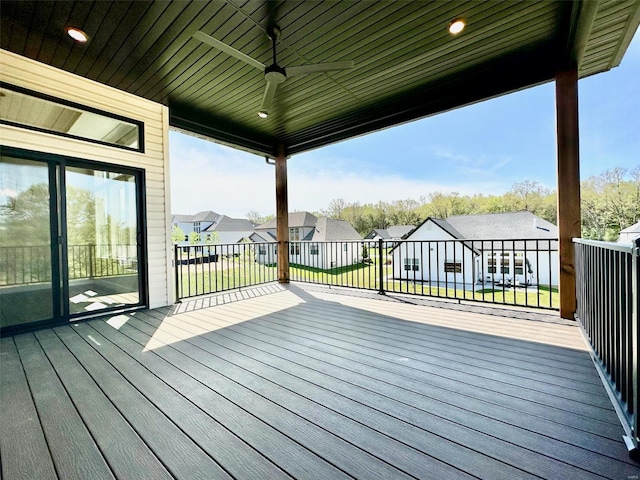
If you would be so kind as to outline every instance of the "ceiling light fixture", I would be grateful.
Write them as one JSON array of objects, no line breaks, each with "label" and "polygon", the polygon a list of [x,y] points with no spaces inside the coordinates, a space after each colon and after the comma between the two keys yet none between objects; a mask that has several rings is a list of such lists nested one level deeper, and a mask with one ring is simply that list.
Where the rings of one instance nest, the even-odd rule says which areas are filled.
[{"label": "ceiling light fixture", "polygon": [[459,33],[464,29],[466,25],[466,21],[462,19],[458,18],[459,19],[454,19],[449,25],[448,29],[451,35],[456,35]]},{"label": "ceiling light fixture", "polygon": [[258,116],[263,119],[268,117],[268,112],[265,110],[261,110],[258,112]]},{"label": "ceiling light fixture", "polygon": [[85,32],[75,27],[68,27],[66,30],[68,35],[76,41],[81,43],[85,43],[88,41],[89,37]]}]

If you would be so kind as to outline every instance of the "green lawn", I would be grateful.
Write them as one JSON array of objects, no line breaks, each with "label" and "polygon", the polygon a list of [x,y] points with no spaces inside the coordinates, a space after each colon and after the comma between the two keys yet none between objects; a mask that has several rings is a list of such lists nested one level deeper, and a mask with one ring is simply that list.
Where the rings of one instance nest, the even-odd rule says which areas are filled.
[{"label": "green lawn", "polygon": [[[237,258],[227,259],[217,263],[182,266],[181,286],[183,298],[253,285],[277,280],[277,269],[275,265],[261,265],[248,259]],[[504,289],[497,287],[493,289],[479,289],[474,292],[457,289],[433,286],[416,282],[392,279],[392,265],[383,265],[384,291],[467,300],[477,300],[494,303],[536,307],[559,308],[559,297],[557,289],[542,288],[538,289],[532,288]],[[376,256],[371,255],[374,263],[361,263],[327,270],[295,264],[290,264],[290,280],[295,281],[350,287],[379,291],[380,266],[375,263]]]}]

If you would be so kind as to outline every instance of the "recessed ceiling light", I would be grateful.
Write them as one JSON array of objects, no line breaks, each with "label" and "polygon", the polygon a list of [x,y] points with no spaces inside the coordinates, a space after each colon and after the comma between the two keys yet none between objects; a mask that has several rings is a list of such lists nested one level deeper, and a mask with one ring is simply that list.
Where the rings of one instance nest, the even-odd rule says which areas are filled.
[{"label": "recessed ceiling light", "polygon": [[83,43],[87,42],[89,38],[87,34],[83,31],[77,28],[73,27],[68,27],[66,30],[69,36],[78,42]]},{"label": "recessed ceiling light", "polygon": [[448,27],[449,32],[453,35],[455,35],[459,33],[464,29],[466,25],[466,21],[462,19],[454,19],[449,25],[449,29]]},{"label": "recessed ceiling light", "polygon": [[268,116],[268,112],[266,110],[262,110],[258,112],[258,116],[261,118],[267,118]]}]

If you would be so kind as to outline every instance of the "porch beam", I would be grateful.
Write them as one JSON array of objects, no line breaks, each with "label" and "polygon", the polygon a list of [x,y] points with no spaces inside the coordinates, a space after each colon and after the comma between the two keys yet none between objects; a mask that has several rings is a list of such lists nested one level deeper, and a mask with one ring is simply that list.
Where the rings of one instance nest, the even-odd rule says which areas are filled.
[{"label": "porch beam", "polygon": [[277,229],[276,233],[278,245],[277,265],[278,271],[278,279],[280,283],[289,283],[289,266],[288,243],[289,237],[288,214],[287,166],[287,160],[284,145],[280,145],[275,160],[276,194],[276,225]]},{"label": "porch beam", "polygon": [[558,71],[555,76],[556,84],[556,116],[557,138],[557,202],[559,241],[559,285],[560,317],[573,320],[576,309],[576,280],[574,247],[572,239],[581,235],[580,185],[579,162],[579,132],[578,109],[578,74],[576,66]]}]

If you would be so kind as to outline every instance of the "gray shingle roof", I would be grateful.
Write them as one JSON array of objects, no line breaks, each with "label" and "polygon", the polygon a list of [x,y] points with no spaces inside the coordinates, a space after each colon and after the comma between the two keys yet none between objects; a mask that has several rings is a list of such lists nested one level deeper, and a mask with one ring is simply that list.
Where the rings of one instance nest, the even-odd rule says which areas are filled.
[{"label": "gray shingle roof", "polygon": [[[362,236],[357,232],[349,222],[342,220],[338,220],[322,217],[317,219],[315,229],[312,233],[311,241],[353,241],[362,240]],[[309,240],[309,238],[305,238],[304,240]]]},{"label": "gray shingle roof", "polygon": [[401,238],[409,233],[416,228],[414,225],[397,225],[395,226],[391,226],[387,228],[387,232],[389,236],[388,238]]},{"label": "gray shingle roof", "polygon": [[216,218],[220,216],[220,215],[212,211],[203,211],[195,214],[192,221],[197,222],[212,222],[216,220]]},{"label": "gray shingle roof", "polygon": [[450,216],[445,220],[467,239],[532,239],[541,238],[558,239],[558,230],[556,226],[528,211],[519,212]]},{"label": "gray shingle roof", "polygon": [[[317,217],[308,212],[293,212],[288,214],[288,218],[289,228],[298,227],[313,227],[316,223]],[[256,230],[271,229],[277,229],[276,217],[270,221],[256,227],[255,226]]]},{"label": "gray shingle roof", "polygon": [[219,215],[215,220],[205,231],[207,232],[220,231],[253,231],[254,227],[252,223],[247,219],[237,219],[229,217],[225,215]]}]

